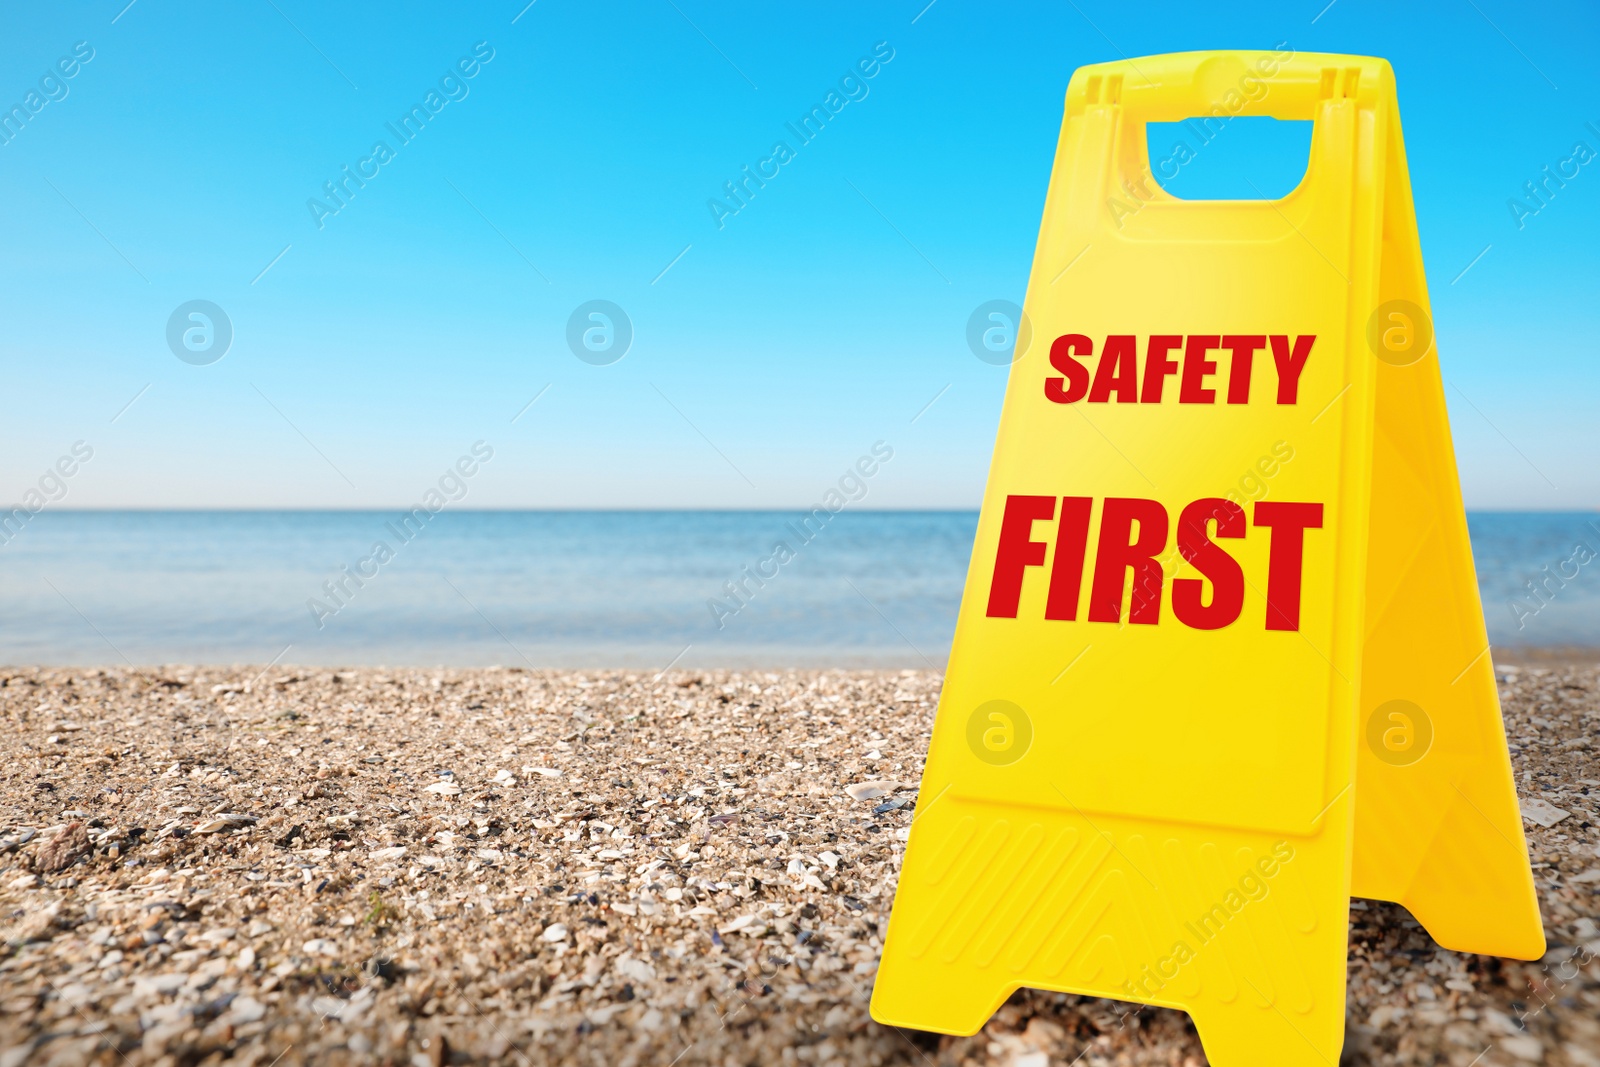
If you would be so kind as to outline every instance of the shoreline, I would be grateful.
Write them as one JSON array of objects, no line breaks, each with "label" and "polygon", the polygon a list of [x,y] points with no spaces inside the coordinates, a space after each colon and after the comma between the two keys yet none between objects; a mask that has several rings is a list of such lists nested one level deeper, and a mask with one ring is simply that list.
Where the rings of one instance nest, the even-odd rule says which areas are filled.
[{"label": "shoreline", "polygon": [[[852,657],[849,651],[821,650],[813,656],[775,665],[773,661],[733,653],[710,665],[677,661],[665,673],[658,661],[604,659],[528,664],[500,661],[479,663],[395,662],[368,662],[357,659],[262,662],[239,661],[213,662],[192,660],[116,664],[98,660],[13,664],[0,663],[0,676],[33,672],[102,672],[109,675],[148,674],[233,677],[242,674],[250,677],[269,671],[354,673],[363,672],[465,672],[504,671],[534,674],[594,673],[625,676],[691,673],[859,673],[868,674],[906,672],[943,674],[949,656],[930,656],[932,664],[913,655],[899,658],[860,653],[858,662],[842,662]],[[1527,645],[1491,645],[1489,655],[1496,665],[1559,665],[1600,664],[1600,645],[1531,644]]]}]

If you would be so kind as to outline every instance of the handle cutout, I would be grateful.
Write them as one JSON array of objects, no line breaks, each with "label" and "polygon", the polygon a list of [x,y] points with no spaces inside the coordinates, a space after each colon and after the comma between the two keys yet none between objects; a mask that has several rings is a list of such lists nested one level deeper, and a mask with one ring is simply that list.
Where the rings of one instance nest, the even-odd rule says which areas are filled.
[{"label": "handle cutout", "polygon": [[1151,177],[1170,195],[1183,200],[1276,200],[1285,197],[1299,185],[1308,171],[1314,122],[1307,120],[1283,120],[1262,116],[1197,116],[1176,122],[1147,122],[1145,132]]}]

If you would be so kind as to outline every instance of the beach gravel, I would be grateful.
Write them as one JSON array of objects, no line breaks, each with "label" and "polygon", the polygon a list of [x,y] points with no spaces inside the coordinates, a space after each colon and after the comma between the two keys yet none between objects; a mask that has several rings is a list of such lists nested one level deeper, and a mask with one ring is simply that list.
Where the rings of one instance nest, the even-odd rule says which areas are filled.
[{"label": "beach gravel", "polygon": [[[974,1038],[948,1038],[878,1026],[867,1008],[941,679],[935,672],[539,672],[514,669],[329,671],[274,669],[0,669],[0,1067],[28,1064],[555,1064],[1145,1064],[1198,1067],[1205,1057],[1185,1015],[1106,1000],[1019,991]],[[1592,659],[1569,655],[1497,667],[1550,952],[1530,964],[1441,950],[1397,905],[1353,902],[1346,1064],[1600,1065],[1600,872],[1595,745],[1600,728],[1600,673]]]}]

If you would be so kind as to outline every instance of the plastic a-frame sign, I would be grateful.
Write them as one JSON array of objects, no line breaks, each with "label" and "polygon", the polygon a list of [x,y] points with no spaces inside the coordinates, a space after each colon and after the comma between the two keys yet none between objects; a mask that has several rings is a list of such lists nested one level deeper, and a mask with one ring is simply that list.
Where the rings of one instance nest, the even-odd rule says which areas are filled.
[{"label": "plastic a-frame sign", "polygon": [[[1088,66],[1073,75],[1025,305],[1034,343],[1013,362],[958,623],[871,1005],[880,1023],[970,1035],[1020,986],[1161,1005],[1190,1013],[1212,1064],[1337,1065],[1343,1037],[1350,895],[1402,903],[1443,947],[1533,960],[1545,947],[1499,708],[1449,433],[1390,65],[1376,58],[1279,52],[1188,53]],[[1239,114],[1314,121],[1308,173],[1283,200],[1185,201],[1165,193],[1150,171],[1145,122],[1190,120],[1213,135]]]}]

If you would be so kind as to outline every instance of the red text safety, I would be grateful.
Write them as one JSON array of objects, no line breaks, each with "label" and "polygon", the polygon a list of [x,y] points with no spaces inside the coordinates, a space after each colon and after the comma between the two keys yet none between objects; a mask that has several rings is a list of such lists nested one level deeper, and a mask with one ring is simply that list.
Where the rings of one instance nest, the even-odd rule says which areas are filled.
[{"label": "red text safety", "polygon": [[1149,336],[1141,366],[1138,338],[1131,334],[1109,335],[1095,357],[1095,342],[1083,333],[1058,336],[1050,348],[1049,363],[1058,374],[1044,378],[1044,396],[1054,403],[1162,403],[1169,378],[1174,377],[1178,404],[1217,404],[1220,395],[1227,404],[1247,404],[1249,400],[1257,352],[1269,351],[1276,374],[1276,404],[1297,404],[1299,382],[1316,339],[1315,335],[1160,335]]}]

